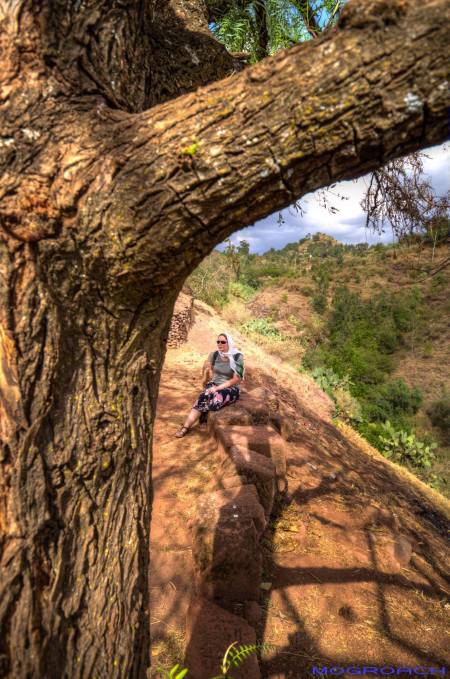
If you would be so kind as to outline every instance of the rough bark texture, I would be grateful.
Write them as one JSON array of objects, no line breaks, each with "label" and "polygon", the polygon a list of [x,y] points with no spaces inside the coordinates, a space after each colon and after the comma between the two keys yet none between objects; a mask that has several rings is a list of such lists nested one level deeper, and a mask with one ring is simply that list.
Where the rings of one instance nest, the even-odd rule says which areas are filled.
[{"label": "rough bark texture", "polygon": [[444,140],[447,134],[449,11],[446,1],[401,0],[351,3],[343,14],[341,29],[219,82],[173,99],[234,70],[234,61],[207,32],[204,0],[134,1],[125,6],[120,0],[64,1],[0,0],[0,124],[0,465],[0,675],[13,678],[144,678],[149,656],[148,594],[151,449],[151,436],[159,378],[174,301],[186,275],[225,236],[318,187],[340,178],[356,176],[399,154]]}]

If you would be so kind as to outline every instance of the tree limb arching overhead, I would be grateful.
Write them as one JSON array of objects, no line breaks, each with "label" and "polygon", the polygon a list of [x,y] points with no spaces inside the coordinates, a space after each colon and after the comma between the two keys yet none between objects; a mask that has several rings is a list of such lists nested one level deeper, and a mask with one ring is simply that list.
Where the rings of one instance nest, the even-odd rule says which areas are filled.
[{"label": "tree limb arching overhead", "polygon": [[[403,2],[351,4],[342,16],[341,29],[255,65],[238,74],[132,117],[116,113],[109,123],[113,145],[104,144],[105,157],[113,158],[116,141],[120,139],[123,148],[127,148],[127,162],[107,187],[121,194],[120,209],[127,208],[134,219],[131,231],[129,220],[113,219],[119,233],[123,227],[129,242],[119,261],[160,286],[170,279],[181,280],[218,243],[231,233],[286,206],[304,194],[337,181],[358,176],[399,155],[444,141],[448,134],[449,73],[448,10],[445,2]],[[183,258],[176,259],[177,249],[183,252]]]}]

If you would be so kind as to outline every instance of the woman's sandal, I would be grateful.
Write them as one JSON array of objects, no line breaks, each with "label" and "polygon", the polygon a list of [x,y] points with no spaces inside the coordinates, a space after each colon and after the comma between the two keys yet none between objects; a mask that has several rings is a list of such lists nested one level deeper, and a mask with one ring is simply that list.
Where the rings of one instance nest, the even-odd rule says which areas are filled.
[{"label": "woman's sandal", "polygon": [[180,430],[174,436],[180,438],[186,435],[190,430],[190,428],[188,427],[182,426]]}]

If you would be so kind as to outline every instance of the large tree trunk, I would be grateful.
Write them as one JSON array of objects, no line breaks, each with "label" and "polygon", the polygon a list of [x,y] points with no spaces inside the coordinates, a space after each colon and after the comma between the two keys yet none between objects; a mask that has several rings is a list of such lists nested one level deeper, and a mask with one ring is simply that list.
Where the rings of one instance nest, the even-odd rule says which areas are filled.
[{"label": "large tree trunk", "polygon": [[[126,13],[120,0],[34,3],[30,0],[0,0],[0,23],[2,30],[0,161],[3,175],[0,190],[0,444],[1,464],[0,517],[0,675],[15,678],[144,678],[149,656],[148,591],[152,429],[159,378],[173,303],[185,277],[216,244],[235,230],[338,178],[356,176],[399,154],[444,140],[447,133],[449,13],[445,0],[350,3],[339,31],[179,98],[173,98],[234,70],[234,61],[208,33],[203,0],[130,3]],[[375,15],[362,9],[362,5],[382,11]]]}]

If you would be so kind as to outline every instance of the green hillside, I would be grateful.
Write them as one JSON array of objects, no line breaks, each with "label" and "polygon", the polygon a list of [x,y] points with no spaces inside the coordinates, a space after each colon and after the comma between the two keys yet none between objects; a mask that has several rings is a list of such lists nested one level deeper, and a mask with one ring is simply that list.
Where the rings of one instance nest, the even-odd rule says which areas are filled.
[{"label": "green hillside", "polygon": [[444,236],[437,245],[422,239],[389,246],[345,245],[324,234],[316,234],[262,255],[251,254],[245,240],[237,248],[230,243],[225,253],[213,252],[192,275],[188,282],[195,296],[215,307],[227,321],[238,326],[266,349],[299,369],[310,373],[336,403],[336,417],[348,423],[386,456],[403,464],[436,489],[449,496],[450,406],[450,357],[448,247]]}]

